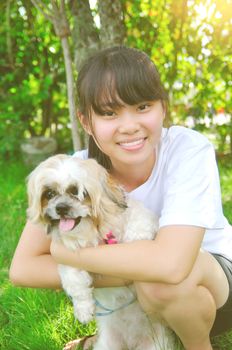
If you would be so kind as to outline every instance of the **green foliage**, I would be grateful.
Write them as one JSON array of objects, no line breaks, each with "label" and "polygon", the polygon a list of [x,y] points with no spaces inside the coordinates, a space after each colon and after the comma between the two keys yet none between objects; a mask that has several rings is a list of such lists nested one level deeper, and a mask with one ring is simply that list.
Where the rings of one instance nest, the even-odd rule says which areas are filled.
[{"label": "green foliage", "polygon": [[[123,16],[126,27],[126,44],[143,50],[148,53],[157,65],[163,82],[170,94],[170,114],[168,123],[186,125],[207,133],[213,140],[220,153],[227,153],[232,151],[232,87],[231,72],[232,64],[231,47],[232,43],[231,20],[232,13],[230,1],[186,0],[181,1],[169,0],[145,0],[139,1],[123,0]],[[61,44],[54,32],[52,25],[32,4],[30,0],[4,1],[0,5],[0,20],[3,24],[0,29],[0,139],[1,137],[0,154],[7,157],[18,153],[21,139],[36,135],[54,136],[58,141],[60,152],[72,149],[64,65]],[[67,7],[71,28],[77,25]],[[71,53],[78,58],[73,41],[70,37]],[[98,7],[92,9],[94,16],[98,15]],[[87,50],[88,38],[84,38],[86,43]]]},{"label": "green foliage", "polygon": [[[59,139],[59,134],[62,134],[62,139],[69,139],[70,141],[65,146],[71,149],[70,131],[67,127],[69,121],[66,94],[65,76],[62,51],[59,39],[55,35],[51,24],[34,8],[29,0],[23,2],[19,1],[13,2],[7,1],[10,5],[10,11],[7,16],[7,11],[6,2],[1,5],[1,9],[0,18],[2,23],[7,23],[1,28],[0,37],[0,61],[1,65],[0,72],[2,78],[0,84],[0,133],[2,141],[0,147],[0,154],[7,156],[18,153],[20,144],[24,137],[44,135],[49,136],[56,135]],[[62,150],[62,141],[59,148]]]}]

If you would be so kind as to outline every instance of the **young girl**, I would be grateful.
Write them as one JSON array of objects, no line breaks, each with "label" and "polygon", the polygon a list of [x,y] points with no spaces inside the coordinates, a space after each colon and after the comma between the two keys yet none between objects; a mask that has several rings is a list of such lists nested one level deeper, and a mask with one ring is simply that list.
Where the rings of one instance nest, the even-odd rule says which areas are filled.
[{"label": "young girl", "polygon": [[168,103],[167,95],[161,84],[156,68],[146,54],[138,50],[125,47],[115,47],[101,51],[85,63],[78,76],[79,118],[90,138],[88,150],[77,152],[75,156],[83,158],[96,158],[116,179],[130,196],[141,201],[159,217],[159,231],[154,241],[140,241],[111,245],[101,245],[97,247],[82,248],[73,253],[57,243],[50,244],[43,230],[30,222],[26,224],[14,256],[10,273],[11,281],[17,285],[35,287],[60,287],[60,281],[57,270],[57,263],[67,264],[103,276],[95,281],[95,287],[122,285],[131,281],[135,284],[139,301],[142,307],[150,317],[154,314],[164,320],[180,338],[186,350],[211,350],[210,337],[232,328],[232,228],[223,215],[217,166],[213,147],[205,137],[194,131],[182,127],[174,126],[167,129],[163,127]]}]

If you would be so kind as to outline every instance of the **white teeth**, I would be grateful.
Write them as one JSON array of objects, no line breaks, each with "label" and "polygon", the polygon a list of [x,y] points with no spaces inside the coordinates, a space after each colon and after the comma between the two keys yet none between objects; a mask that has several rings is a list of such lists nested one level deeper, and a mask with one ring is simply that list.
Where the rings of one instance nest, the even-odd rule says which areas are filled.
[{"label": "white teeth", "polygon": [[141,140],[138,140],[130,142],[121,142],[120,145],[123,146],[128,147],[132,146],[130,147],[138,145],[143,143],[144,139],[139,139]]}]

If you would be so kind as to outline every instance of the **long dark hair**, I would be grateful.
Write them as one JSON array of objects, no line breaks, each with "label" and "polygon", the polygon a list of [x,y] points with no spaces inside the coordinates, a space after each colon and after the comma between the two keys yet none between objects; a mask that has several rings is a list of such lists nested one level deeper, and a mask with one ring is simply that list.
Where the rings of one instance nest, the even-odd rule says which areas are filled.
[{"label": "long dark hair", "polygon": [[[93,111],[98,114],[102,114],[104,105],[112,106],[112,108],[116,108],[121,107],[123,103],[130,105],[134,105],[146,101],[151,101],[160,100],[166,110],[167,109],[168,101],[167,93],[161,83],[159,75],[155,65],[145,53],[136,49],[123,46],[118,46],[105,49],[90,57],[83,65],[78,75],[77,86],[79,109],[80,113],[85,117],[90,128],[92,128],[91,112]],[[99,148],[91,135],[89,138],[89,157],[94,158],[107,169],[110,170],[111,164],[109,157],[104,154]]]}]

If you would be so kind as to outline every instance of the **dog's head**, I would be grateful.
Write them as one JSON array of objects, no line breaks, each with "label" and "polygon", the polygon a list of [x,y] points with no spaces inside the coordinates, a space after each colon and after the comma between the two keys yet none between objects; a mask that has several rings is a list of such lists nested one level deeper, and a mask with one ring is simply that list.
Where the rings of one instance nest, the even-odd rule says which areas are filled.
[{"label": "dog's head", "polygon": [[49,158],[38,165],[28,177],[28,196],[29,206],[27,210],[28,217],[32,222],[43,223],[47,228],[48,233],[55,227],[59,227],[59,231],[72,231],[80,222],[82,218],[90,217],[97,227],[111,215],[116,215],[126,209],[126,204],[123,191],[110,176],[105,169],[101,166],[93,159],[83,160],[73,156],[63,155],[57,155]]}]

